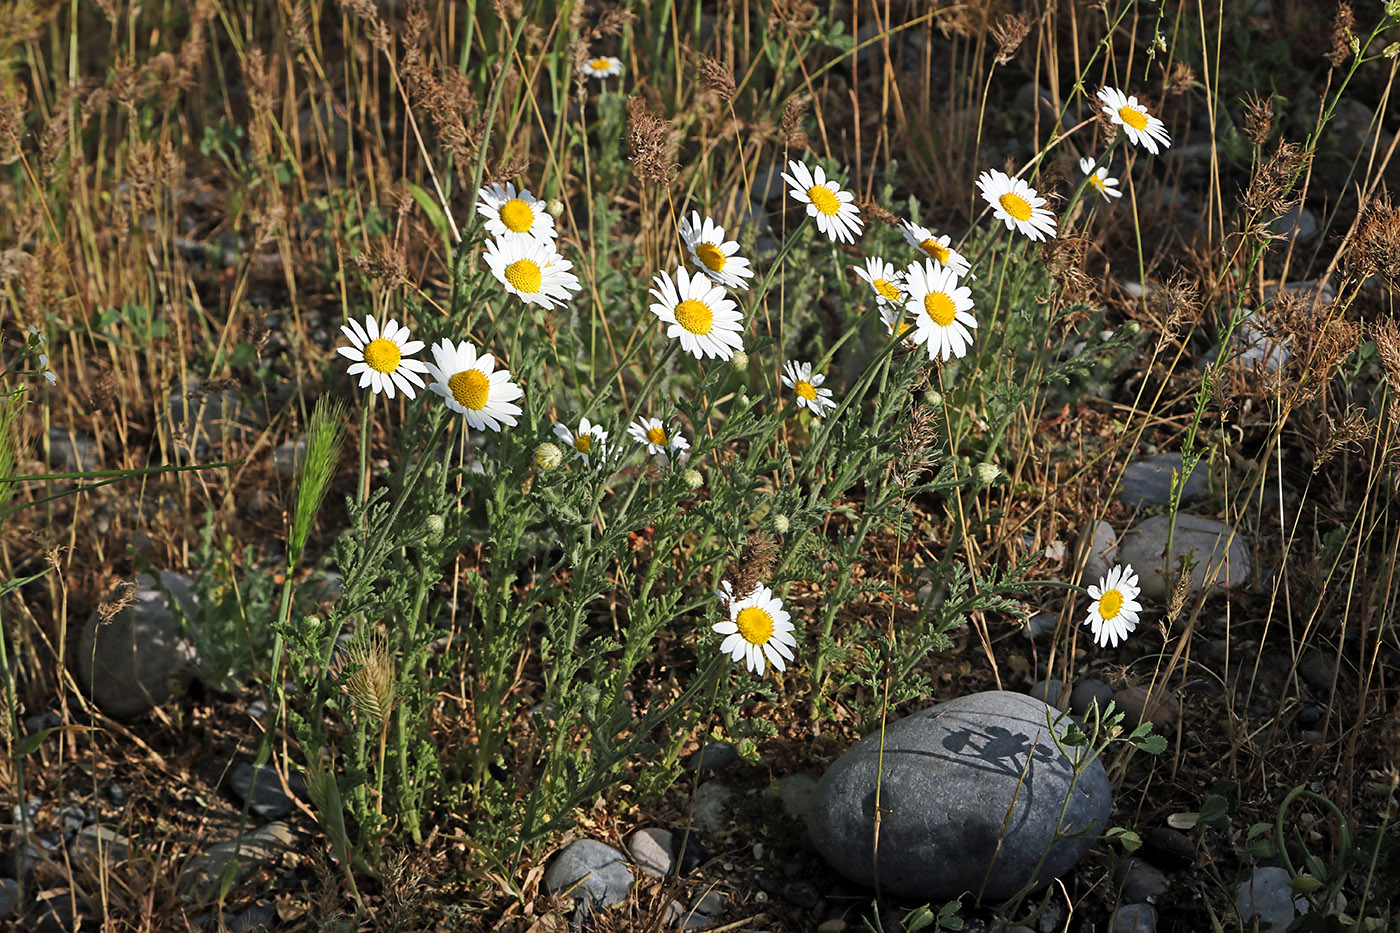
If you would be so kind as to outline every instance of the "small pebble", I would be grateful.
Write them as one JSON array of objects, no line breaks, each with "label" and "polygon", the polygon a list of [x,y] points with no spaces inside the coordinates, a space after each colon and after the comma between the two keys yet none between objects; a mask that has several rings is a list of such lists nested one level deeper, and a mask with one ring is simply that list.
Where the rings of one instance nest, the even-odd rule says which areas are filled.
[{"label": "small pebble", "polygon": [[1324,714],[1320,708],[1314,705],[1304,706],[1297,716],[1297,720],[1300,725],[1307,727],[1313,726],[1322,720]]},{"label": "small pebble", "polygon": [[843,933],[847,928],[847,924],[845,920],[837,918],[822,923],[817,929],[818,933]]},{"label": "small pebble", "polygon": [[731,743],[720,741],[708,741],[702,748],[691,755],[687,762],[687,770],[694,772],[711,773],[726,769],[739,761],[739,754]]},{"label": "small pebble", "polygon": [[782,892],[784,899],[795,906],[804,909],[811,909],[816,907],[820,899],[820,895],[812,885],[804,883],[792,883],[784,886]]},{"label": "small pebble", "polygon": [[626,845],[629,854],[644,874],[654,877],[663,877],[670,872],[673,866],[673,835],[670,831],[660,828],[651,827],[635,830],[628,839]]},{"label": "small pebble", "polygon": [[1110,925],[1110,933],[1155,933],[1156,927],[1156,911],[1152,906],[1141,904],[1130,904],[1118,908],[1113,915]]}]

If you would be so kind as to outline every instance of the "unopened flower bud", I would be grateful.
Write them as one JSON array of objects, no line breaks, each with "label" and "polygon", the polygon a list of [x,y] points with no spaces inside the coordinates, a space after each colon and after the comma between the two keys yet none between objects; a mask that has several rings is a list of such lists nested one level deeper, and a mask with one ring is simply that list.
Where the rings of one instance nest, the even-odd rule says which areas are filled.
[{"label": "unopened flower bud", "polygon": [[443,517],[439,514],[430,514],[425,521],[429,539],[435,539],[440,538],[445,529],[445,522]]},{"label": "unopened flower bud", "polygon": [[560,217],[564,211],[564,205],[560,199],[556,198],[549,198],[546,203],[546,210],[551,216],[556,219]]},{"label": "unopened flower bud", "polygon": [[585,684],[580,687],[580,695],[585,705],[591,707],[597,704],[601,697],[599,689],[594,684]]},{"label": "unopened flower bud", "polygon": [[686,470],[683,475],[684,481],[689,489],[694,490],[701,488],[704,484],[704,479],[699,470],[692,468]]},{"label": "unopened flower bud", "polygon": [[537,468],[543,471],[550,471],[559,467],[563,461],[563,454],[558,446],[550,442],[543,442],[537,446],[534,455],[534,462]]},{"label": "unopened flower bud", "polygon": [[1141,325],[1136,321],[1129,321],[1124,325],[1123,330],[1130,335],[1137,334],[1141,329]]},{"label": "unopened flower bud", "polygon": [[974,472],[977,480],[981,485],[991,485],[999,477],[1001,472],[997,466],[990,462],[982,462],[977,465]]},{"label": "unopened flower bud", "polygon": [[941,394],[935,391],[931,391],[926,394],[926,400],[929,405],[936,408],[942,406],[943,402],[943,398]]},{"label": "unopened flower bud", "polygon": [[780,513],[774,516],[774,527],[778,534],[786,534],[790,528],[790,523],[789,518],[785,515]]},{"label": "unopened flower bud", "polygon": [[742,375],[747,374],[749,365],[749,357],[743,350],[737,350],[731,358],[730,363],[734,370]]}]

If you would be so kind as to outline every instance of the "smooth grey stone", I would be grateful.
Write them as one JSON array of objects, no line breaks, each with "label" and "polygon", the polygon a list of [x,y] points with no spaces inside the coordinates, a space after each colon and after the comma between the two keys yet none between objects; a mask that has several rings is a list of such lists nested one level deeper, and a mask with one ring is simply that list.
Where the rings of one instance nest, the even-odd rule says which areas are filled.
[{"label": "smooth grey stone", "polygon": [[69,806],[64,808],[61,812],[61,818],[65,832],[74,833],[89,823],[93,822],[93,816],[80,807]]},{"label": "smooth grey stone", "polygon": [[275,822],[215,845],[192,859],[181,873],[178,884],[182,891],[198,900],[207,900],[210,895],[215,894],[226,869],[229,873],[234,886],[254,871],[260,864],[272,861],[285,852],[296,848],[296,837],[285,822]]},{"label": "smooth grey stone", "polygon": [[1273,234],[1289,239],[1295,239],[1300,242],[1305,242],[1316,236],[1319,224],[1314,214],[1298,202],[1273,220],[1270,226]]},{"label": "smooth grey stone", "polygon": [[[81,681],[104,712],[117,717],[135,717],[170,698],[173,688],[183,690],[192,678],[198,655],[194,644],[185,638],[184,626],[151,576],[138,574],[134,601],[104,624],[95,609],[88,619],[79,641],[77,662]],[[190,625],[197,624],[199,608],[193,590],[193,581],[179,573],[161,572],[159,578]],[[120,590],[114,587],[105,600],[114,600]]]},{"label": "smooth grey stone", "polygon": [[1101,716],[1114,694],[1113,688],[1103,681],[1091,677],[1078,681],[1071,692],[1069,702],[1071,711],[1076,715],[1086,717],[1090,715],[1090,709],[1097,707]]},{"label": "smooth grey stone", "polygon": [[70,846],[70,852],[98,863],[114,864],[123,862],[127,859],[131,846],[130,839],[103,825],[90,825],[82,828],[75,836]]},{"label": "smooth grey stone", "polygon": [[93,913],[87,903],[68,889],[54,889],[39,893],[21,922],[22,928],[31,933],[71,933],[82,925],[81,929],[89,929]]},{"label": "smooth grey stone", "polygon": [[686,763],[689,771],[715,772],[728,768],[739,760],[739,754],[731,743],[719,741],[707,741],[703,747],[691,755]]},{"label": "smooth grey stone", "polygon": [[1157,916],[1155,910],[1152,906],[1143,904],[1129,904],[1119,908],[1114,912],[1110,926],[1110,933],[1155,933]]},{"label": "smooth grey stone", "polygon": [[609,907],[624,900],[633,881],[632,872],[620,852],[604,843],[590,839],[580,839],[571,843],[557,856],[543,878],[547,889],[553,894],[565,895],[593,906]]},{"label": "smooth grey stone", "polygon": [[[1185,471],[1181,453],[1161,453],[1154,456],[1130,463],[1124,470],[1118,496],[1128,506],[1137,508],[1167,505],[1170,501],[1173,473],[1181,474]],[[1206,470],[1199,462],[1184,482],[1181,501],[1186,502],[1199,497],[1207,491]]]},{"label": "smooth grey stone", "polygon": [[1300,725],[1309,727],[1315,725],[1323,719],[1324,715],[1323,710],[1313,704],[1302,708],[1297,716],[1297,720]]},{"label": "smooth grey stone", "polygon": [[715,890],[711,890],[697,898],[691,908],[708,916],[717,916],[723,914],[726,908],[725,898],[721,893]]},{"label": "smooth grey stone", "polygon": [[17,881],[10,878],[0,878],[0,920],[7,919],[17,912],[20,900],[20,889]]},{"label": "smooth grey stone", "polygon": [[1047,703],[1060,711],[1068,711],[1070,703],[1070,691],[1063,681],[1053,678],[1049,678],[1037,682],[1028,692],[1029,696]]},{"label": "smooth grey stone", "polygon": [[1308,649],[1300,659],[1298,665],[1298,672],[1306,684],[1314,691],[1320,694],[1325,694],[1331,690],[1335,665],[1315,649]]},{"label": "smooth grey stone", "polygon": [[1321,744],[1325,741],[1325,736],[1323,732],[1315,730],[1305,730],[1302,734],[1303,741],[1309,744]]},{"label": "smooth grey stone", "polygon": [[1158,693],[1154,698],[1146,687],[1130,686],[1116,692],[1113,697],[1116,710],[1124,713],[1123,728],[1134,729],[1144,721],[1153,722],[1156,734],[1165,734],[1176,722],[1178,715],[1170,694]]},{"label": "smooth grey stone", "polygon": [[24,804],[15,803],[12,807],[12,822],[19,828],[32,828],[43,805],[42,799],[35,797],[29,797]]},{"label": "smooth grey stone", "polygon": [[[896,721],[880,732],[866,736],[831,765],[819,783],[817,804],[807,822],[815,847],[840,874],[857,883],[873,886],[873,845],[877,776],[880,786],[879,878],[882,892],[916,900],[949,899],[970,891],[992,901],[1006,898],[1028,887],[1038,889],[1074,867],[1108,825],[1112,801],[1107,774],[1098,759],[1088,762],[1075,783],[1073,761],[1050,739],[1048,725],[1059,717],[1047,704],[1017,692],[989,691],[951,700]],[[1082,834],[1055,842],[1056,834]],[[1069,725],[1061,720],[1054,727],[1062,733]]]},{"label": "smooth grey stone", "polygon": [[107,787],[106,792],[109,801],[114,805],[119,806],[123,806],[127,799],[127,792],[123,786],[114,782]]},{"label": "smooth grey stone", "polygon": [[[1217,584],[1230,588],[1239,587],[1249,580],[1253,568],[1251,556],[1243,538],[1226,524],[1186,513],[1178,513],[1173,533],[1171,518],[1166,514],[1155,515],[1140,523],[1124,535],[1119,549],[1118,562],[1131,566],[1138,573],[1142,594],[1150,600],[1163,601],[1169,594],[1166,572],[1169,566],[1173,574],[1179,572],[1181,559],[1189,555],[1195,566],[1191,569],[1189,591],[1194,595]],[[1167,554],[1169,533],[1171,538],[1171,554]]]},{"label": "smooth grey stone", "polygon": [[229,924],[229,933],[263,933],[270,930],[277,924],[278,918],[274,903],[265,899],[255,903],[234,918]]},{"label": "smooth grey stone", "polygon": [[1151,862],[1166,870],[1183,870],[1194,865],[1197,859],[1197,850],[1195,842],[1185,833],[1166,827],[1153,827],[1142,832],[1142,855]]},{"label": "smooth grey stone", "polygon": [[663,923],[668,926],[675,927],[682,930],[696,930],[708,928],[711,919],[693,907],[689,909],[685,908],[677,900],[669,900],[663,914]]},{"label": "smooth grey stone", "polygon": [[1287,929],[1297,916],[1308,912],[1309,904],[1306,897],[1294,895],[1289,883],[1290,879],[1289,873],[1282,867],[1259,867],[1254,870],[1251,877],[1239,885],[1236,891],[1235,904],[1245,928],[1249,929],[1256,920],[1260,930],[1278,933]]},{"label": "smooth grey stone", "polygon": [[1277,372],[1290,360],[1291,354],[1285,342],[1281,338],[1270,335],[1256,323],[1251,315],[1240,322],[1231,335],[1231,340],[1235,353],[1233,361],[1247,369],[1261,369],[1271,372]]},{"label": "smooth grey stone", "polygon": [[[275,820],[287,816],[294,809],[294,800],[283,791],[281,781],[275,768],[265,764],[259,768],[248,762],[238,764],[229,775],[229,786],[241,802],[248,803],[251,790],[252,801],[248,808],[256,815],[266,820]],[[309,802],[310,796],[303,779],[298,775],[293,774],[288,777],[289,787],[297,797]]]},{"label": "smooth grey stone", "polygon": [[1081,580],[1086,585],[1099,582],[1112,568],[1118,545],[1118,537],[1112,526],[1107,521],[1098,520],[1086,524],[1081,530],[1077,539],[1075,569],[1082,570]]},{"label": "smooth grey stone", "polygon": [[1168,880],[1162,871],[1140,858],[1130,857],[1122,863],[1118,875],[1122,900],[1131,903],[1141,903],[1153,901],[1166,893],[1169,889]]},{"label": "smooth grey stone", "polygon": [[26,717],[23,723],[24,736],[28,737],[46,729],[56,728],[63,725],[63,720],[60,714],[51,711]]},{"label": "smooth grey stone", "polygon": [[54,472],[69,472],[92,471],[98,469],[99,452],[96,440],[86,433],[58,425],[52,425],[48,430],[49,452],[49,463]]},{"label": "smooth grey stone", "polygon": [[732,793],[730,789],[715,781],[709,781],[700,785],[695,791],[693,805],[693,818],[697,827],[709,833],[718,833],[723,831],[727,824],[725,812]]},{"label": "smooth grey stone", "polygon": [[1057,627],[1058,621],[1057,616],[1049,612],[1042,610],[1032,614],[1027,618],[1021,633],[1030,640],[1035,641],[1053,633]]},{"label": "smooth grey stone", "polygon": [[813,885],[802,882],[785,884],[782,889],[782,895],[785,900],[797,907],[804,909],[811,909],[817,906],[821,896]]},{"label": "smooth grey stone", "polygon": [[818,782],[812,775],[803,772],[783,777],[774,782],[770,790],[778,796],[786,813],[801,820],[805,821],[813,806],[816,798]]},{"label": "smooth grey stone", "polygon": [[635,830],[630,836],[626,844],[629,854],[644,874],[654,877],[663,877],[669,873],[673,866],[672,848],[673,844],[673,834],[669,830],[652,827]]},{"label": "smooth grey stone", "polygon": [[286,478],[293,478],[304,459],[307,447],[307,439],[304,437],[293,440],[289,440],[279,444],[273,453],[274,464],[279,474]]}]

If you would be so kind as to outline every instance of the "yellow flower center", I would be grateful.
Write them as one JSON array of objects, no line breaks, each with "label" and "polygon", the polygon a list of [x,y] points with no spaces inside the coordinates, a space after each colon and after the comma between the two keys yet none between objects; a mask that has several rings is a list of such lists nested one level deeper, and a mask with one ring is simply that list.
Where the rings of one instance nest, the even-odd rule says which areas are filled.
[{"label": "yellow flower center", "polygon": [[711,272],[719,272],[723,270],[727,261],[725,254],[716,246],[707,242],[702,242],[695,247],[695,255]]},{"label": "yellow flower center", "polygon": [[372,369],[380,373],[392,373],[398,368],[401,358],[401,352],[398,346],[392,341],[382,338],[377,338],[369,343],[363,352],[364,362]]},{"label": "yellow flower center", "polygon": [[1127,126],[1139,131],[1144,131],[1148,124],[1148,116],[1145,111],[1129,106],[1124,106],[1118,110],[1118,115]]},{"label": "yellow flower center", "polygon": [[664,445],[667,441],[666,433],[663,428],[657,427],[652,427],[646,431],[646,437],[651,444],[658,445]]},{"label": "yellow flower center", "polygon": [[928,238],[919,244],[922,250],[926,252],[930,257],[939,262],[946,264],[951,256],[951,250],[947,247],[939,244],[935,238]]},{"label": "yellow flower center", "polygon": [[743,609],[739,612],[736,621],[737,628],[742,637],[750,644],[759,645],[764,645],[772,638],[774,631],[774,621],[771,615],[763,609],[751,606]]},{"label": "yellow flower center", "polygon": [[466,409],[476,411],[485,407],[489,393],[489,378],[477,369],[470,369],[453,375],[448,381],[448,386],[451,390],[455,400]]},{"label": "yellow flower center", "polygon": [[879,278],[872,283],[874,288],[880,296],[892,302],[896,302],[900,299],[901,295],[899,288],[885,279]]},{"label": "yellow flower center", "polygon": [[931,292],[924,297],[924,307],[929,316],[939,326],[946,327],[952,324],[955,318],[956,308],[952,299],[943,292]]},{"label": "yellow flower center", "polygon": [[1111,621],[1119,615],[1124,600],[1121,591],[1114,589],[1103,594],[1100,600],[1099,613],[1105,621]]},{"label": "yellow flower center", "polygon": [[586,455],[591,452],[592,434],[585,433],[578,436],[575,440],[573,446],[579,452]]},{"label": "yellow flower center", "polygon": [[605,71],[610,69],[611,63],[608,59],[604,58],[593,59],[589,66],[596,71]]},{"label": "yellow flower center", "polygon": [[1002,208],[1016,220],[1022,222],[1028,221],[1032,215],[1032,208],[1030,203],[1024,198],[1016,194],[1009,192],[1000,196],[999,201]]},{"label": "yellow flower center", "polygon": [[898,320],[893,329],[895,334],[902,337],[911,330],[912,326],[913,326],[911,322],[903,319]]},{"label": "yellow flower center", "polygon": [[522,233],[527,232],[532,228],[535,217],[533,209],[523,200],[519,198],[514,198],[503,204],[499,210],[499,216],[504,225],[514,233]]},{"label": "yellow flower center", "polygon": [[810,401],[817,399],[817,392],[814,386],[808,381],[799,380],[796,384],[795,391],[800,398]]},{"label": "yellow flower center", "polygon": [[542,271],[539,265],[528,259],[520,259],[507,266],[505,272],[505,278],[511,285],[519,291],[526,294],[534,294],[540,291],[542,280]]},{"label": "yellow flower center", "polygon": [[673,312],[677,322],[689,332],[698,335],[707,335],[713,327],[713,314],[709,306],[699,300],[688,299],[679,303]]},{"label": "yellow flower center", "polygon": [[1105,181],[1096,173],[1089,176],[1089,182],[1091,186],[1101,193],[1105,190]]},{"label": "yellow flower center", "polygon": [[807,194],[811,202],[820,213],[829,216],[838,215],[840,208],[840,202],[836,195],[826,186],[814,185],[807,190]]}]

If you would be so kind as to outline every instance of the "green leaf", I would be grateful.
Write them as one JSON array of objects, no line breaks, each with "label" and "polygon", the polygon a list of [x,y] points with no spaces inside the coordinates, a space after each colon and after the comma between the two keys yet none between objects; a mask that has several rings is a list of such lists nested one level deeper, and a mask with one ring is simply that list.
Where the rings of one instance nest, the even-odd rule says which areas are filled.
[{"label": "green leaf", "polygon": [[411,182],[404,181],[413,197],[443,239],[445,245],[451,252],[451,241],[450,228],[446,216],[434,196],[423,188]]},{"label": "green leaf", "polygon": [[1200,813],[1200,823],[1216,828],[1224,828],[1229,825],[1230,804],[1226,798],[1218,794],[1211,794],[1204,800]]},{"label": "green leaf", "polygon": [[915,909],[904,917],[902,925],[906,933],[910,933],[927,928],[936,922],[937,918],[928,905],[924,905]]}]

